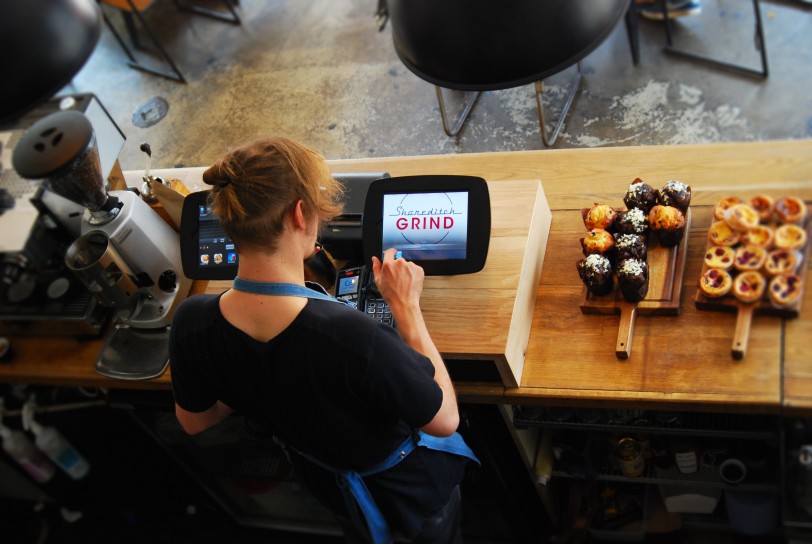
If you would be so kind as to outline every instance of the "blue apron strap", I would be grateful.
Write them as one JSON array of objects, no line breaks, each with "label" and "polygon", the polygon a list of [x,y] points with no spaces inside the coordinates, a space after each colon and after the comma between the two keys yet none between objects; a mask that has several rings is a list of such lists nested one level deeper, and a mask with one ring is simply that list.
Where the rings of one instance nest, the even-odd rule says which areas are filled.
[{"label": "blue apron strap", "polygon": [[[293,296],[338,302],[342,302],[326,293],[315,290],[309,287],[296,284],[267,282],[260,282],[244,279],[236,276],[233,281],[233,289],[240,291],[255,294],[278,296]],[[317,286],[323,290],[319,285],[311,282],[305,282],[309,285]]]},{"label": "blue apron strap", "polygon": [[427,434],[418,430],[418,446],[422,446],[429,449],[441,451],[454,454],[465,457],[481,466],[481,463],[474,453],[468,446],[460,434],[456,432],[447,437],[438,437]]}]

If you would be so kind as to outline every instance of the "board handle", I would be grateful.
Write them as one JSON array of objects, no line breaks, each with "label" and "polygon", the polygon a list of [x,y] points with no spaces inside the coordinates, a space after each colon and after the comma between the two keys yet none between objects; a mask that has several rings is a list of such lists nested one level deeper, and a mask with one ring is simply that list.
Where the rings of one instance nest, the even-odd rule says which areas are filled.
[{"label": "board handle", "polygon": [[738,309],[736,325],[731,352],[733,359],[740,360],[745,357],[750,331],[753,316],[756,304],[750,303],[739,303]]},{"label": "board handle", "polygon": [[616,357],[619,359],[628,359],[631,352],[631,346],[633,335],[634,327],[638,311],[638,307],[636,303],[629,303],[624,301],[617,303],[620,309],[620,321],[616,346]]}]

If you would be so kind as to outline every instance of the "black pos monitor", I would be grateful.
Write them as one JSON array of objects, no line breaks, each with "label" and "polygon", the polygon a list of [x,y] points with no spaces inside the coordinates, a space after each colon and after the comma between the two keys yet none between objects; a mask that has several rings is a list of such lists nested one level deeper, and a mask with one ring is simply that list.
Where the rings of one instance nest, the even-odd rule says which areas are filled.
[{"label": "black pos monitor", "polygon": [[362,237],[365,262],[370,262],[372,255],[380,257],[387,248],[396,248],[404,258],[421,266],[427,276],[463,274],[478,272],[484,267],[488,252],[491,222],[489,192],[485,180],[479,177],[448,175],[423,175],[380,179],[370,185],[365,202]]}]

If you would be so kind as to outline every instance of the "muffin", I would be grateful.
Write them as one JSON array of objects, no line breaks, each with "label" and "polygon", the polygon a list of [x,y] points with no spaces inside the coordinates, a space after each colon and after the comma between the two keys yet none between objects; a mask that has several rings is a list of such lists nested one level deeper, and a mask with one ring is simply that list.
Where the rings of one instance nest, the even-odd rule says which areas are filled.
[{"label": "muffin", "polygon": [[759,225],[759,215],[750,205],[741,203],[733,205],[726,210],[724,214],[724,220],[734,229],[741,232],[745,232]]},{"label": "muffin", "polygon": [[612,234],[603,229],[593,229],[588,232],[585,237],[580,239],[583,253],[586,256],[593,254],[603,255],[613,261],[614,255],[615,239]]},{"label": "muffin", "polygon": [[765,262],[767,257],[767,253],[766,250],[758,246],[742,246],[736,249],[734,260],[734,267],[740,271],[757,270],[761,269]]},{"label": "muffin", "polygon": [[746,232],[742,235],[741,242],[745,244],[754,245],[768,249],[772,246],[774,236],[774,232],[771,227],[764,225],[757,225]]},{"label": "muffin", "polygon": [[609,259],[601,255],[596,254],[592,254],[578,261],[576,265],[580,278],[590,293],[599,296],[609,294],[613,288],[613,278],[612,267]]},{"label": "muffin", "polygon": [[684,215],[679,209],[671,206],[656,205],[651,210],[648,217],[648,223],[650,228],[657,236],[662,246],[667,247],[677,246],[682,239],[685,232],[686,223]]},{"label": "muffin", "polygon": [[776,200],[774,208],[775,213],[780,221],[786,223],[794,223],[803,224],[806,218],[807,210],[805,203],[800,198],[788,196]]},{"label": "muffin", "polygon": [[735,297],[743,302],[750,303],[758,301],[762,296],[766,287],[766,282],[764,277],[761,273],[754,271],[747,271],[739,274],[734,280],[732,290]]},{"label": "muffin", "polygon": [[691,197],[691,187],[677,180],[671,180],[658,190],[658,203],[665,206],[671,206],[676,208],[685,213],[690,205]]},{"label": "muffin", "polygon": [[766,222],[771,218],[774,208],[774,201],[772,197],[768,195],[761,194],[753,197],[749,200],[749,204],[758,214],[761,222]]},{"label": "muffin", "polygon": [[588,230],[599,229],[610,230],[617,213],[613,208],[605,204],[596,204],[584,215],[584,224]]},{"label": "muffin", "polygon": [[779,227],[775,230],[774,243],[775,247],[779,249],[787,249],[792,250],[801,249],[805,246],[807,239],[807,235],[805,230],[794,224],[786,224]]},{"label": "muffin", "polygon": [[706,296],[710,298],[718,298],[724,296],[731,290],[733,283],[732,276],[725,270],[717,269],[713,268],[706,271],[701,277],[699,283],[700,291]]},{"label": "muffin", "polygon": [[617,233],[622,234],[631,234],[646,235],[648,231],[648,222],[646,214],[640,208],[632,208],[626,211],[619,212],[614,222],[614,226]]},{"label": "muffin", "polygon": [[799,252],[785,249],[777,249],[769,252],[765,260],[764,269],[768,275],[772,276],[796,273],[800,260]]},{"label": "muffin", "polygon": [[627,208],[640,208],[646,215],[657,202],[657,192],[649,185],[639,178],[636,178],[629,186],[623,200]]},{"label": "muffin", "polygon": [[734,259],[736,251],[730,247],[717,246],[708,248],[704,257],[704,263],[708,268],[712,269],[729,270],[733,265]]},{"label": "muffin", "polygon": [[649,280],[648,266],[646,261],[635,259],[626,259],[618,263],[617,272],[618,284],[625,300],[629,302],[637,302],[645,298],[648,290]]},{"label": "muffin", "polygon": [[767,290],[769,299],[774,306],[782,307],[796,303],[800,298],[802,283],[802,277],[793,274],[774,277],[770,282]]},{"label": "muffin", "polygon": [[732,246],[738,243],[741,238],[741,234],[733,229],[727,222],[722,220],[712,224],[708,232],[708,238],[715,246]]},{"label": "muffin", "polygon": [[739,198],[734,196],[730,196],[722,199],[714,206],[713,212],[713,216],[715,220],[719,221],[724,220],[724,215],[726,210],[730,207],[736,204],[742,203],[742,200]]},{"label": "muffin", "polygon": [[618,261],[633,258],[633,259],[646,260],[647,256],[647,243],[644,236],[636,234],[616,234],[615,239],[615,245],[616,257]]}]

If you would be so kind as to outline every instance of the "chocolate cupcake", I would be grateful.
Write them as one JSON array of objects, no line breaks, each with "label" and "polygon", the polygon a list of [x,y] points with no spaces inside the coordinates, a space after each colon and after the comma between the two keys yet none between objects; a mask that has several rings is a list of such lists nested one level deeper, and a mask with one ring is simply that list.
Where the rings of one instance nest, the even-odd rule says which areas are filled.
[{"label": "chocolate cupcake", "polygon": [[646,261],[635,259],[626,259],[618,264],[617,270],[618,282],[621,292],[625,300],[629,302],[637,302],[645,298],[648,290],[649,280],[648,266]]},{"label": "chocolate cupcake", "polygon": [[655,232],[661,245],[665,247],[672,247],[678,245],[684,235],[686,227],[686,222],[684,214],[677,208],[671,206],[655,205],[649,214],[648,221],[649,226],[653,232]]},{"label": "chocolate cupcake", "polygon": [[674,207],[685,213],[690,205],[691,197],[691,187],[677,180],[672,180],[665,183],[667,184],[658,190],[658,201],[661,205]]},{"label": "chocolate cupcake", "polygon": [[619,212],[614,222],[615,231],[619,234],[636,234],[645,236],[648,231],[648,219],[646,214],[642,209],[636,208],[632,208],[626,211]]},{"label": "chocolate cupcake", "polygon": [[583,253],[586,256],[593,254],[603,255],[613,261],[615,252],[615,240],[612,234],[603,229],[593,229],[587,233],[585,237],[580,239]]},{"label": "chocolate cupcake", "polygon": [[657,204],[657,200],[658,196],[656,191],[649,185],[639,178],[636,178],[629,186],[623,200],[627,208],[638,208],[647,214],[653,206]]},{"label": "chocolate cupcake", "polygon": [[609,294],[613,288],[613,276],[612,267],[609,259],[601,255],[596,254],[592,254],[577,262],[577,268],[580,278],[591,294],[599,296]]},{"label": "chocolate cupcake", "polygon": [[647,243],[644,236],[636,234],[617,234],[615,237],[615,245],[616,257],[618,262],[627,259],[636,259],[645,261],[647,257]]}]

